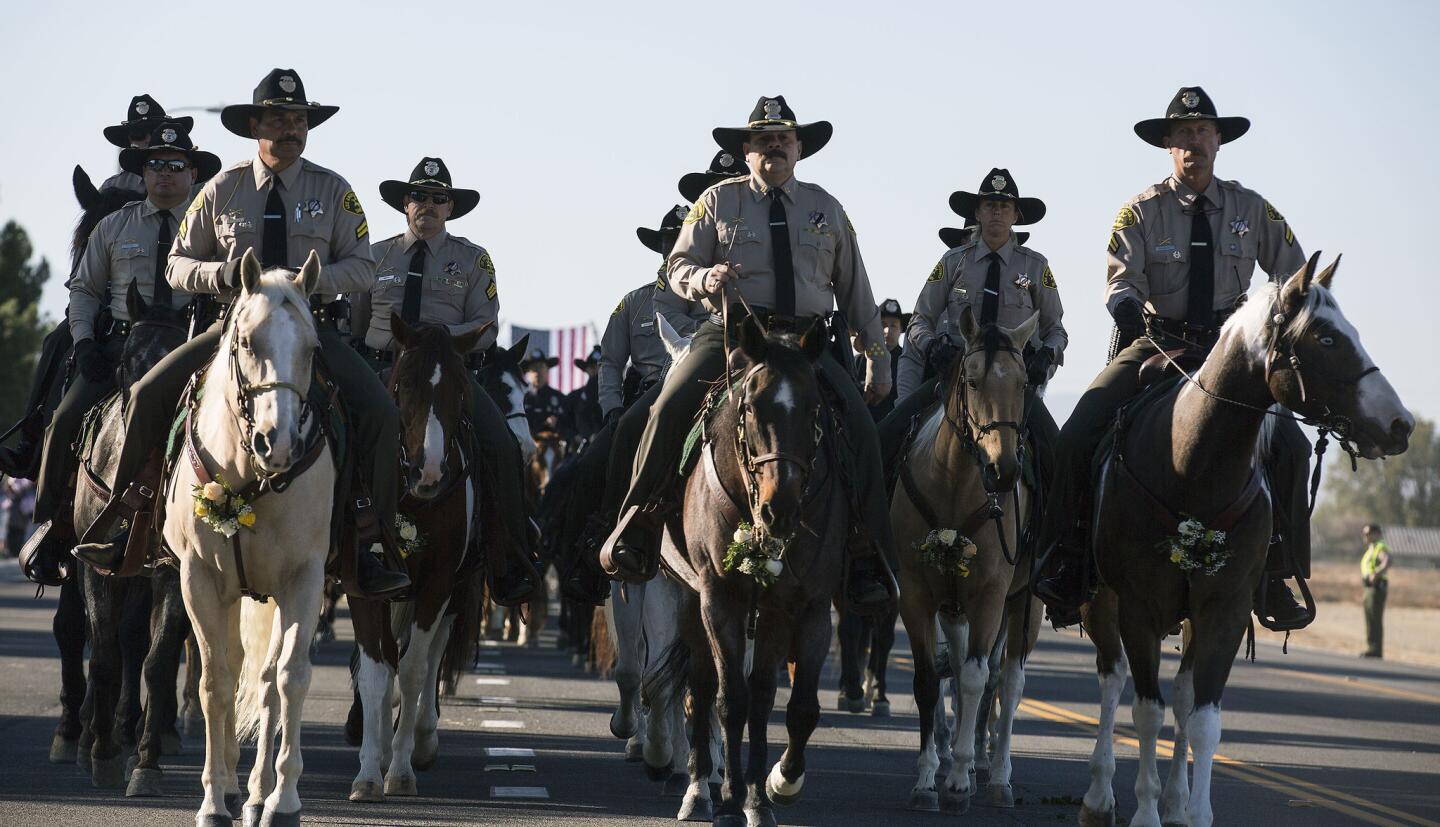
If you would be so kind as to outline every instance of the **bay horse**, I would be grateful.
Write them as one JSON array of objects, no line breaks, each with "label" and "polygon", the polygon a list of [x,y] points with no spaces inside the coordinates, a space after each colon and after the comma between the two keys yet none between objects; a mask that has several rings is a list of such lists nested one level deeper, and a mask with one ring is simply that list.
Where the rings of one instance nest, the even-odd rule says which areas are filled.
[{"label": "bay horse", "polygon": [[[893,496],[891,510],[899,562],[900,612],[910,640],[915,667],[914,693],[920,718],[919,777],[909,800],[912,809],[962,812],[968,808],[976,753],[975,732],[990,671],[992,652],[1007,622],[1007,597],[1028,582],[1029,571],[1020,568],[1020,541],[1031,492],[1022,479],[1021,428],[1024,417],[1026,373],[1022,350],[1038,325],[1038,313],[1011,330],[994,324],[979,326],[969,306],[962,311],[958,326],[968,347],[952,364],[942,386],[947,390],[942,402],[924,415],[901,460],[900,482]],[[1009,750],[1011,724],[1024,687],[1023,661],[1038,634],[1038,604],[1032,635],[1015,635],[1016,657],[1009,659],[1001,693],[1001,720],[989,782],[993,804],[1013,807]],[[939,791],[936,786],[938,759],[934,723],[940,684],[935,663],[936,623],[945,639],[960,702],[951,742],[951,767]],[[943,570],[922,559],[920,546],[933,531],[954,531],[954,560]]]},{"label": "bay horse", "polygon": [[[182,604],[177,573],[170,565],[157,565],[149,576],[109,576],[81,564],[79,576],[90,632],[90,665],[82,747],[89,747],[88,754],[76,756],[96,787],[117,787],[125,785],[126,759],[139,740],[138,764],[129,781],[128,796],[160,795],[160,754],[178,754],[181,740],[175,726],[177,712],[176,683],[181,650],[190,628]],[[187,340],[186,311],[173,309],[168,302],[147,303],[131,280],[125,297],[132,326],[123,346],[117,370],[117,390],[87,415],[86,427],[79,440],[82,459],[73,503],[74,526],[88,526],[107,503],[124,431],[124,409],[129,401],[129,388],[166,355]],[[148,697],[143,715],[139,717],[142,669]]]},{"label": "bay horse", "polygon": [[[430,769],[438,755],[438,701],[436,695],[442,657],[452,632],[453,617],[447,613],[475,534],[477,488],[468,418],[471,400],[464,359],[490,325],[453,337],[443,325],[411,325],[392,311],[391,328],[400,347],[388,383],[399,409],[402,485],[399,512],[404,522],[397,533],[408,552],[405,557],[413,597],[404,601],[351,600],[352,620],[360,653],[356,678],[364,716],[359,772],[352,783],[351,802],[382,802],[386,796],[417,796],[416,770]],[[391,726],[392,699],[397,675],[400,690],[398,722]]]},{"label": "bay horse", "polygon": [[[258,738],[244,811],[245,822],[287,827],[300,824],[301,720],[311,677],[310,645],[319,616],[334,513],[337,467],[317,411],[312,411],[308,398],[319,340],[307,297],[315,289],[321,267],[313,250],[297,274],[279,267],[263,272],[252,250],[246,250],[240,264],[241,288],[230,307],[216,356],[199,375],[182,434],[186,461],[179,462],[166,485],[165,540],[179,559],[181,585],[202,662],[201,701],[207,726],[202,801],[195,821],[203,827],[230,825],[241,813],[237,770],[241,738]],[[198,514],[196,489],[211,482],[228,487],[252,507],[253,526],[239,528],[230,540]]]},{"label": "bay horse", "polygon": [[[1134,825],[1181,823],[1202,827],[1212,824],[1211,777],[1221,733],[1220,700],[1251,615],[1254,591],[1262,575],[1273,526],[1270,497],[1259,468],[1267,422],[1276,404],[1337,437],[1345,450],[1369,460],[1405,452],[1415,421],[1360,342],[1358,331],[1343,315],[1330,288],[1340,259],[1317,274],[1319,252],[1282,284],[1267,284],[1231,317],[1199,371],[1137,411],[1121,411],[1113,448],[1099,470],[1094,542],[1103,587],[1085,614],[1095,644],[1101,691],[1101,727],[1090,763],[1092,780],[1081,809],[1081,824],[1110,824],[1114,819],[1112,735],[1116,708],[1129,670],[1133,672],[1135,691],[1132,714],[1140,745]],[[1165,714],[1158,673],[1162,638],[1184,620],[1190,635],[1174,685],[1175,753],[1163,801],[1155,748]],[[1182,521],[1196,519],[1208,530],[1224,531],[1223,548],[1205,569],[1177,565],[1173,544]],[[1187,779],[1187,751],[1194,751],[1193,793]]]},{"label": "bay horse", "polygon": [[[724,779],[715,825],[776,825],[773,806],[796,803],[805,784],[805,747],[819,720],[818,685],[831,634],[830,604],[841,584],[851,508],[840,477],[835,442],[822,425],[826,413],[816,367],[829,338],[822,322],[799,335],[764,333],[751,317],[739,326],[739,347],[731,352],[728,397],[707,420],[699,464],[684,483],[682,509],[667,519],[661,549],[664,566],[686,587],[678,614],[680,654],[665,658],[670,670],[687,669],[694,722],[717,702],[724,733]],[[752,524],[754,535],[783,548],[779,575],[765,588],[738,567],[729,570],[724,560],[741,522]],[[693,819],[708,817],[711,806],[708,779],[712,771],[709,726],[692,725],[688,789],[681,809]],[[768,772],[767,723],[774,704],[778,668],[793,659],[791,696],[786,712],[788,748]],[[753,666],[746,672],[747,632],[753,632]],[[741,761],[748,726],[749,761]]]}]

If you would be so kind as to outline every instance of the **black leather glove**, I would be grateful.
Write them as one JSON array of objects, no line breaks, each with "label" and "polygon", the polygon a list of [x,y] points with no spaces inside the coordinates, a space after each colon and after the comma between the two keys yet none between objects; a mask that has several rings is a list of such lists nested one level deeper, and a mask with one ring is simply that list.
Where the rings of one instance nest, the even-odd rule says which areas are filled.
[{"label": "black leather glove", "polygon": [[1145,334],[1145,325],[1142,308],[1139,302],[1132,298],[1126,298],[1116,306],[1113,315],[1117,328],[1121,335],[1121,347],[1127,346],[1137,338]]},{"label": "black leather glove", "polygon": [[951,343],[947,336],[941,335],[932,340],[926,349],[926,358],[938,375],[943,375],[954,359],[958,350],[955,345]]},{"label": "black leather glove", "polygon": [[1027,381],[1029,385],[1037,388],[1048,381],[1048,372],[1055,359],[1055,353],[1053,349],[1047,346],[1033,353],[1027,364]]},{"label": "black leather glove", "polygon": [[113,371],[114,367],[98,342],[92,338],[86,338],[75,343],[73,356],[76,368],[88,380],[92,382],[102,382],[109,378]]},{"label": "black leather glove", "polygon": [[240,259],[233,259],[225,262],[218,274],[217,279],[220,289],[237,289],[241,286]]}]

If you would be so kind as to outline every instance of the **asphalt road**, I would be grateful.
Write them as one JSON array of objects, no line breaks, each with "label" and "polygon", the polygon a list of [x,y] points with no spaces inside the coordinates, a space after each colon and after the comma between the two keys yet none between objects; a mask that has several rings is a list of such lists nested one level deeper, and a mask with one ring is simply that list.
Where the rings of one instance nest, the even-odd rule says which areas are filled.
[{"label": "asphalt road", "polygon": [[[398,825],[501,824],[672,824],[679,799],[665,799],[637,765],[623,762],[623,743],[609,736],[606,722],[618,696],[613,684],[583,674],[543,636],[541,648],[487,647],[480,671],[466,677],[458,698],[442,709],[441,760],[419,779],[420,797],[374,805],[351,804],[346,798],[359,761],[340,730],[350,699],[346,670],[349,624],[342,620],[340,640],[323,647],[305,712],[303,797],[306,823]],[[1262,642],[1258,663],[1237,663],[1227,692],[1214,802],[1219,824],[1305,825],[1356,824],[1440,826],[1440,672],[1295,649],[1288,655]],[[808,753],[809,771],[802,801],[776,813],[783,824],[933,825],[945,820],[982,824],[1074,823],[1087,782],[1097,697],[1092,648],[1080,635],[1047,632],[1028,666],[1027,695],[1016,724],[1014,781],[1017,806],[1010,811],[977,806],[962,816],[907,812],[918,742],[904,637],[891,673],[893,716],[888,719],[837,712],[833,658],[821,698],[826,710]],[[56,592],[36,601],[11,560],[0,566],[0,825],[190,825],[199,802],[200,740],[188,738],[183,754],[165,761],[167,798],[140,800],[93,788],[79,769],[45,760],[58,710],[59,667],[50,630]],[[1135,753],[1127,692],[1118,715],[1116,791],[1122,816],[1134,809]],[[787,692],[782,687],[771,725],[771,761],[778,757]],[[496,750],[533,750],[533,756],[488,752]],[[1179,661],[1172,651],[1166,658],[1167,676]]]}]

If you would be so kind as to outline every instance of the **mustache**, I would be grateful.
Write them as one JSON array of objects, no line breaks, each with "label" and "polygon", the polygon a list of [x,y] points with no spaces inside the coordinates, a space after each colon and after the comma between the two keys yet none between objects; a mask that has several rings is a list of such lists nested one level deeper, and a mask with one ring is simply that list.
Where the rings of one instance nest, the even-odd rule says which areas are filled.
[{"label": "mustache", "polygon": [[783,159],[787,157],[787,154],[784,150],[776,148],[776,149],[767,150],[764,154],[764,158],[778,158]]},{"label": "mustache", "polygon": [[299,138],[295,136],[285,136],[281,138],[275,143],[290,143],[297,144],[301,143]]}]

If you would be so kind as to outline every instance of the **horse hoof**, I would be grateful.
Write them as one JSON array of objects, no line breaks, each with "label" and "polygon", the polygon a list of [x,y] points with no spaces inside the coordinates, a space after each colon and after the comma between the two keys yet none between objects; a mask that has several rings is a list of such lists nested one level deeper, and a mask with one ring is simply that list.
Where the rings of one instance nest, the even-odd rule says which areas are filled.
[{"label": "horse hoof", "polygon": [[939,812],[939,800],[937,791],[933,789],[923,790],[916,789],[912,791],[907,807],[911,810],[929,812]]},{"label": "horse hoof", "polygon": [[887,700],[876,700],[872,706],[871,713],[873,717],[880,718],[888,718],[891,714],[891,703]]},{"label": "horse hoof", "polygon": [[663,798],[671,798],[684,796],[689,787],[689,779],[688,774],[684,773],[674,772],[664,783],[664,787],[661,794]]},{"label": "horse hoof", "polygon": [[77,761],[79,739],[68,739],[57,733],[53,738],[49,754],[49,762],[54,764],[71,763]]},{"label": "horse hoof", "polygon": [[413,797],[418,795],[416,780],[413,776],[393,775],[386,776],[384,787],[385,796]]},{"label": "horse hoof", "polygon": [[197,815],[196,820],[197,827],[233,827],[234,821],[230,816],[221,814],[211,814],[207,815]]},{"label": "horse hoof", "polygon": [[634,721],[630,721],[627,728],[619,709],[612,713],[609,723],[609,728],[612,735],[617,739],[626,740],[633,737],[636,733],[636,725]]},{"label": "horse hoof", "polygon": [[162,795],[161,784],[163,777],[162,771],[157,768],[136,768],[132,773],[125,793],[126,797],[158,797]]},{"label": "horse hoof", "polygon": [[1095,811],[1082,803],[1082,807],[1079,818],[1079,827],[1116,827],[1116,817],[1114,809],[1103,811]]},{"label": "horse hoof", "polygon": [[112,758],[93,760],[91,771],[92,783],[94,787],[103,789],[118,788],[125,785],[127,756],[121,754]]},{"label": "horse hoof", "polygon": [[180,755],[183,750],[183,746],[181,737],[179,733],[174,731],[163,732],[160,737],[160,750],[162,756],[173,756]]},{"label": "horse hoof", "polygon": [[264,809],[263,803],[259,804],[248,804],[244,806],[243,811],[242,823],[243,827],[258,827],[263,819]]},{"label": "horse hoof", "polygon": [[125,764],[125,777],[130,777],[137,768],[139,764],[139,757],[137,753],[130,753]]},{"label": "horse hoof", "polygon": [[778,823],[774,814],[773,808],[762,806],[754,808],[747,808],[745,811],[746,823],[747,827],[778,827]]},{"label": "horse hoof", "polygon": [[223,796],[223,801],[231,820],[241,817],[242,811],[240,794],[238,793],[228,793]]},{"label": "horse hoof", "polygon": [[799,800],[805,781],[805,776],[803,772],[792,782],[786,780],[777,761],[767,776],[765,787],[767,795],[774,804],[781,806],[791,806]]},{"label": "horse hoof", "polygon": [[427,738],[417,739],[417,743],[411,757],[411,767],[417,771],[427,771],[433,768],[438,759],[438,739],[433,734]]},{"label": "horse hoof", "polygon": [[386,800],[381,782],[369,781],[356,781],[353,785],[349,797],[349,801],[359,803],[382,803]]},{"label": "horse hoof", "polygon": [[641,762],[644,758],[644,745],[637,740],[627,743],[625,753],[625,761],[630,763]]},{"label": "horse hoof", "polygon": [[677,814],[677,821],[710,823],[714,819],[712,801],[707,798],[701,798],[697,795],[693,796],[687,793]]},{"label": "horse hoof", "polygon": [[293,813],[275,813],[266,809],[260,821],[259,827],[300,827],[301,822],[300,815],[300,810]]},{"label": "horse hoof", "polygon": [[1005,808],[1014,808],[1015,802],[1012,786],[1007,784],[1002,785],[998,784],[994,784],[988,786],[988,803],[990,807]]},{"label": "horse hoof", "polygon": [[952,815],[958,815],[966,813],[970,806],[970,797],[968,792],[951,791],[947,788],[942,788],[940,799],[940,807],[942,812]]},{"label": "horse hoof", "polygon": [[673,772],[671,766],[667,764],[657,767],[646,762],[643,764],[646,775],[651,781],[658,782],[662,782],[666,781],[672,776]]}]

